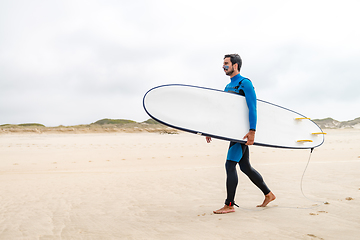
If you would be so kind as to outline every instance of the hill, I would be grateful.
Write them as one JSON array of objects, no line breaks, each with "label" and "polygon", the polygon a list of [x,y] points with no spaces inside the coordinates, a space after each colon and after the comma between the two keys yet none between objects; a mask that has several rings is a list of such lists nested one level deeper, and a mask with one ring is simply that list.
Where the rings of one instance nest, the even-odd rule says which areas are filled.
[{"label": "hill", "polygon": [[125,132],[129,133],[140,132],[154,132],[168,134],[175,134],[179,132],[152,119],[149,119],[143,122],[136,122],[131,120],[123,119],[102,119],[92,123],[83,125],[67,126],[47,127],[41,124],[37,123],[13,124],[6,124],[0,125],[0,134],[3,133],[96,133],[119,132]]},{"label": "hill", "polygon": [[353,120],[345,121],[338,121],[332,118],[318,119],[317,119],[312,120],[322,128],[333,129],[337,129],[350,128],[360,129],[360,117]]},{"label": "hill", "polygon": [[136,123],[135,121],[123,119],[101,119],[103,120],[99,120],[91,124],[104,125],[110,124],[121,125],[135,123]]},{"label": "hill", "polygon": [[[97,133],[120,132],[132,133],[139,132],[154,132],[168,134],[175,134],[180,131],[166,126],[152,119],[149,119],[143,122],[138,122],[125,119],[102,119],[90,124],[70,126],[47,127],[42,124],[36,123],[12,124],[6,124],[0,125],[0,134],[3,133]],[[360,129],[360,117],[353,120],[345,121],[338,121],[332,118],[318,119],[312,120],[323,129]]]}]

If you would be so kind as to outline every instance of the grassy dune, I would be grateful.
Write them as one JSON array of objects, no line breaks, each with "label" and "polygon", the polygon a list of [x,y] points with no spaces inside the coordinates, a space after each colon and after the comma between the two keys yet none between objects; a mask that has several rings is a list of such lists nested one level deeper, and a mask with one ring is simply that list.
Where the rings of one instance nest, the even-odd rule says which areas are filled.
[{"label": "grassy dune", "polygon": [[96,133],[119,132],[133,133],[136,132],[154,132],[168,134],[175,134],[179,132],[174,129],[170,128],[151,119],[143,122],[136,122],[131,120],[121,119],[102,119],[90,124],[69,126],[65,126],[61,125],[56,127],[47,127],[42,124],[36,123],[12,124],[6,124],[0,125],[0,133]]},{"label": "grassy dune", "polygon": [[[122,119],[102,119],[93,123],[80,125],[68,126],[46,127],[45,125],[37,123],[9,124],[0,125],[0,134],[5,133],[95,133],[118,132],[134,133],[135,132],[155,132],[167,134],[175,134],[179,131],[169,127],[168,127],[152,119],[149,119],[143,122],[136,122],[132,120]],[[324,119],[314,119],[313,121],[319,125],[323,129],[360,129],[360,117],[353,120],[340,122],[331,118],[326,118]]]}]

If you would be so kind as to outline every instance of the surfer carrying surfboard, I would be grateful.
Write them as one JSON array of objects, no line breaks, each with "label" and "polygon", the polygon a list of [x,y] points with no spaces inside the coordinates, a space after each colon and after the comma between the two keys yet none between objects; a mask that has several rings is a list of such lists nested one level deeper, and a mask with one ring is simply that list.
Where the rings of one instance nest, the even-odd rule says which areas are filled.
[{"label": "surfer carrying surfboard", "polygon": [[[246,174],[253,183],[264,193],[265,197],[264,202],[256,207],[264,207],[276,198],[274,194],[270,190],[265,183],[261,175],[251,165],[249,159],[249,150],[248,145],[254,145],[257,119],[256,100],[256,96],[254,88],[250,80],[240,75],[240,69],[242,64],[242,60],[238,54],[229,54],[224,57],[223,67],[225,74],[230,77],[231,81],[225,88],[225,92],[231,92],[245,96],[246,102],[249,109],[249,118],[250,128],[248,133],[244,137],[247,141],[245,144],[237,142],[230,142],[225,167],[227,176],[226,183],[227,197],[223,208],[213,211],[216,214],[221,214],[235,212],[234,205],[237,206],[234,201],[238,179],[236,168],[237,164],[239,164],[241,171]],[[211,143],[211,137],[206,137],[206,142]]]}]

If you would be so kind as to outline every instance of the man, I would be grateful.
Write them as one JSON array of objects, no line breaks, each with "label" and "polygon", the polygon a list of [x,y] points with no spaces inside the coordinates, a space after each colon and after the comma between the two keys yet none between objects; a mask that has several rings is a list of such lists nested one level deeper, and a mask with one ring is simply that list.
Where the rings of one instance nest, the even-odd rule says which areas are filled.
[{"label": "man", "polygon": [[[240,69],[242,64],[242,60],[238,54],[230,54],[224,56],[223,68],[226,74],[231,78],[231,82],[226,86],[225,91],[239,94],[245,96],[249,111],[249,119],[250,127],[249,132],[245,135],[243,139],[247,139],[247,143],[230,142],[226,163],[225,165],[227,177],[226,184],[227,196],[224,207],[213,212],[216,214],[221,214],[235,212],[234,205],[236,205],[234,200],[236,189],[238,182],[238,178],[236,169],[236,165],[239,164],[241,171],[245,173],[249,178],[264,194],[265,198],[262,204],[256,207],[264,207],[276,198],[274,194],[269,190],[262,177],[250,164],[249,159],[249,150],[248,145],[254,145],[257,119],[256,100],[256,96],[254,88],[250,80],[241,76],[240,73]],[[211,143],[211,137],[206,137],[206,142]]]}]

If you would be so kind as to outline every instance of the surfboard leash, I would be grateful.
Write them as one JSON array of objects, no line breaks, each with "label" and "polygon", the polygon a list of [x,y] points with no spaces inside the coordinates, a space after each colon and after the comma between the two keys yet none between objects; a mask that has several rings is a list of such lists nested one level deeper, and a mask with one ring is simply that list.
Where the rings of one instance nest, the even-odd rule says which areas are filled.
[{"label": "surfboard leash", "polygon": [[302,175],[300,183],[300,187],[302,195],[307,199],[311,201],[320,203],[324,204],[328,204],[329,203],[325,201],[325,202],[320,201],[312,199],[311,199],[304,194],[303,189],[303,179],[306,171],[310,162],[311,156],[314,149],[315,148],[311,148],[310,154],[305,168]]}]

